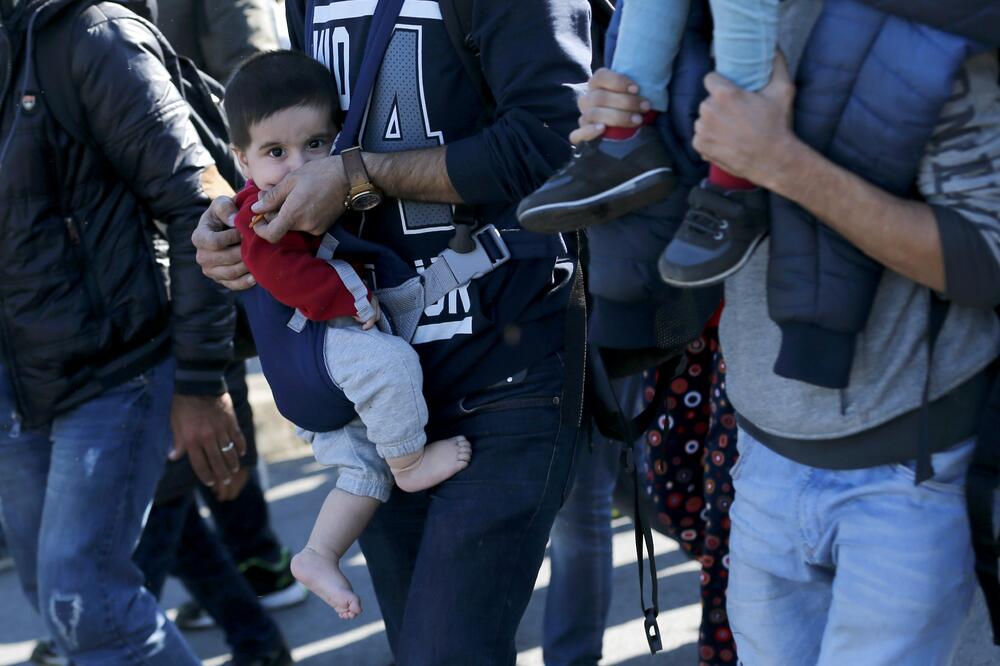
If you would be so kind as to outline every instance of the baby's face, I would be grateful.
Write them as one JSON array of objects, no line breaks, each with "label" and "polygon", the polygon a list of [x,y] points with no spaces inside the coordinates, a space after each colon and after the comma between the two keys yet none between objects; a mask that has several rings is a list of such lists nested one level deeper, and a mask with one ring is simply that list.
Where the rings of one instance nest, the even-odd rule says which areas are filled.
[{"label": "baby's face", "polygon": [[245,151],[236,147],[235,151],[246,176],[254,181],[260,189],[269,189],[281,181],[284,176],[310,161],[328,156],[337,130],[329,109],[310,106],[300,106],[284,109],[252,125],[248,130],[252,141]]}]

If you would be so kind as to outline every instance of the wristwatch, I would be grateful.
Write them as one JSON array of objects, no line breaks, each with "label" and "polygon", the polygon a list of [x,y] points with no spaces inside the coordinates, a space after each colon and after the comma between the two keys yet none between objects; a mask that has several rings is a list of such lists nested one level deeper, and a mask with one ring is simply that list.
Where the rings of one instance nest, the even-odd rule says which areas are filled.
[{"label": "wristwatch", "polygon": [[362,158],[360,146],[355,146],[340,153],[350,188],[345,199],[345,207],[350,210],[361,211],[367,211],[380,204],[383,198],[383,194],[371,180]]}]

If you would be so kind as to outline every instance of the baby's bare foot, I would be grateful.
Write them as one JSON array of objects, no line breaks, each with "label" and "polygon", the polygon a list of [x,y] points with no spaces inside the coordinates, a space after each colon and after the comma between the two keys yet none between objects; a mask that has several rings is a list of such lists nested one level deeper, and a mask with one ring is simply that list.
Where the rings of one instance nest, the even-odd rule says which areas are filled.
[{"label": "baby's bare foot", "polygon": [[471,459],[471,445],[465,437],[460,436],[438,441],[426,445],[422,456],[419,460],[403,470],[394,471],[394,477],[397,484],[404,491],[415,492],[436,486],[467,467]]},{"label": "baby's bare foot", "polygon": [[308,546],[294,556],[291,561],[291,570],[294,577],[334,609],[342,619],[348,620],[357,617],[362,611],[360,599],[354,592],[350,583],[341,572],[338,560],[325,557]]}]

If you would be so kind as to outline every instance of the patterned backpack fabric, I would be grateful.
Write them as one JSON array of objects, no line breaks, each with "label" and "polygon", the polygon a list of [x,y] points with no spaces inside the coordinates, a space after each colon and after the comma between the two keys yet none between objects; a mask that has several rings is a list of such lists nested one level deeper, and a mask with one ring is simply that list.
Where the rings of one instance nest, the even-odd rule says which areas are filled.
[{"label": "patterned backpack fabric", "polygon": [[[726,589],[728,581],[730,507],[735,496],[730,472],[738,457],[736,449],[736,414],[725,394],[725,364],[719,347],[717,323],[713,320],[699,337],[685,348],[686,370],[670,382],[667,396],[660,404],[657,417],[644,435],[638,463],[643,489],[652,499],[656,528],[676,540],[686,554],[700,562],[702,616],[698,641],[699,663],[705,666],[736,665],[736,648],[726,612]],[[646,400],[652,400],[655,393],[656,370],[646,373]]]}]

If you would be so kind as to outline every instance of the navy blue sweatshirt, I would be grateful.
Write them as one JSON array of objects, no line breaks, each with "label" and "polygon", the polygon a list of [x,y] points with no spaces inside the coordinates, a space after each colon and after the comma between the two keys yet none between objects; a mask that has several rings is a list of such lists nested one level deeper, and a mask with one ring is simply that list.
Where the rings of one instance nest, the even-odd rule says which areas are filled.
[{"label": "navy blue sweatshirt", "polygon": [[[589,78],[589,6],[586,0],[477,0],[474,8],[472,37],[480,48],[484,74],[497,103],[494,123],[479,131],[483,105],[448,37],[437,2],[430,0],[406,0],[378,76],[361,134],[362,149],[373,152],[425,149],[448,143],[447,166],[450,179],[465,202],[476,207],[483,221],[506,229],[517,225],[514,206],[570,157],[567,138],[577,119],[575,85]],[[553,259],[513,261],[426,309],[413,341],[425,370],[425,392],[431,405],[445,403],[495,383],[562,348],[568,283]],[[305,0],[287,0],[286,8],[292,44],[327,66],[336,77],[345,111],[353,103],[367,103],[351,97],[376,0],[316,0],[307,15]],[[389,247],[420,270],[445,248],[454,231],[451,205],[389,200],[366,214],[360,236]]]}]

